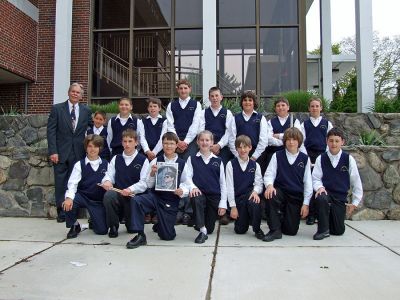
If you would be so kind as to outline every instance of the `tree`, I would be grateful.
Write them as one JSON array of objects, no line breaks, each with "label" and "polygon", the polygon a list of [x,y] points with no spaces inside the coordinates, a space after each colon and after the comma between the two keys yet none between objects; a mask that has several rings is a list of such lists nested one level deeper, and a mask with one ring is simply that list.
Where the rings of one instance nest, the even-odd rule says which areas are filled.
[{"label": "tree", "polygon": [[[374,79],[375,95],[376,99],[387,98],[393,97],[396,93],[396,88],[397,86],[396,81],[400,76],[400,36],[390,37],[385,37],[381,38],[377,33],[374,33],[373,42]],[[350,37],[340,41],[340,47],[343,53],[356,54],[356,44],[355,37]],[[352,70],[349,78],[345,78],[345,82],[354,77],[355,70]]]}]

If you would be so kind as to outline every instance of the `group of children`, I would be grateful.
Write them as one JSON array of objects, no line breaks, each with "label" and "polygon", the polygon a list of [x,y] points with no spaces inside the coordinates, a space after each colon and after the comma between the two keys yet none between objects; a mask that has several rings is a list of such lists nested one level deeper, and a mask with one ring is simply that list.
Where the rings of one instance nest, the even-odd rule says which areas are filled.
[{"label": "group of children", "polygon": [[[105,115],[97,111],[93,117],[94,127],[89,130],[85,140],[86,158],[75,165],[70,178],[63,207],[67,215],[68,238],[75,238],[81,230],[77,217],[77,210],[82,207],[88,208],[94,232],[98,234],[108,234],[110,238],[118,237],[119,223],[124,223],[128,232],[137,234],[125,245],[131,250],[147,243],[144,228],[148,214],[155,214],[157,219],[152,228],[162,240],[173,240],[176,235],[174,225],[179,222],[191,225],[199,232],[194,243],[204,243],[214,230],[217,217],[229,215],[234,221],[234,231],[238,234],[245,234],[251,225],[256,238],[268,242],[282,238],[282,234],[295,236],[299,228],[300,219],[308,217],[307,224],[313,224],[318,217],[318,228],[313,238],[319,240],[327,237],[331,234],[340,235],[344,233],[344,221],[346,213],[351,214],[362,198],[362,187],[355,160],[340,149],[344,143],[343,133],[321,116],[322,104],[320,99],[312,98],[309,103],[310,118],[302,124],[289,114],[289,104],[286,98],[280,98],[275,101],[276,116],[268,121],[257,110],[257,101],[253,92],[244,92],[241,97],[242,112],[235,115],[221,106],[222,96],[220,89],[214,86],[209,92],[210,106],[202,111],[199,102],[190,98],[191,86],[187,80],[181,80],[176,84],[179,98],[168,105],[165,119],[160,115],[161,101],[153,97],[148,100],[148,117],[141,120],[131,116],[132,104],[131,99],[123,98],[119,101],[119,114],[109,120],[107,128]],[[171,191],[155,189],[158,162],[176,163],[178,167],[175,190]],[[265,206],[269,232],[265,235],[261,228],[262,200],[265,196]],[[352,193],[352,204],[347,204],[347,195],[351,187]]]}]

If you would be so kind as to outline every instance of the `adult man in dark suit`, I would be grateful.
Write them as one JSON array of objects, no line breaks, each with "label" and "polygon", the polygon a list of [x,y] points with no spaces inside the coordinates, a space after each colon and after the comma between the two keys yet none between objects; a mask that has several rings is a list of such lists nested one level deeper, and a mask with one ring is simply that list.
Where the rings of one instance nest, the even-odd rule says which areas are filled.
[{"label": "adult man in dark suit", "polygon": [[54,168],[55,188],[55,196],[57,208],[57,222],[65,222],[65,216],[61,206],[65,198],[65,192],[67,187],[67,183],[72,170],[75,163],[85,157],[85,152],[83,144],[86,130],[92,124],[90,109],[85,105],[79,103],[83,96],[83,86],[78,83],[73,83],[69,88],[68,93],[69,99],[62,103],[56,104],[53,106],[48,119],[47,131],[48,147],[48,152]]}]

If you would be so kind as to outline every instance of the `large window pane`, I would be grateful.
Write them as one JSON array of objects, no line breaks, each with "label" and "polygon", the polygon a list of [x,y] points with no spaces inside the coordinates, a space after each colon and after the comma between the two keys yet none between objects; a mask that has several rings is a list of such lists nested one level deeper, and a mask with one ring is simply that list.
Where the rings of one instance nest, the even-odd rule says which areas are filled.
[{"label": "large window pane", "polygon": [[125,28],[129,28],[130,24],[130,0],[120,0],[116,1],[108,0],[95,0],[95,15],[94,28],[97,29]]},{"label": "large window pane", "polygon": [[218,0],[218,25],[229,25],[233,26],[244,25],[255,25],[256,21],[255,14],[255,0]]},{"label": "large window pane", "polygon": [[186,78],[192,83],[192,94],[196,96],[202,95],[202,30],[177,30],[175,33],[175,68],[176,80]]},{"label": "large window pane", "polygon": [[217,55],[218,57],[218,84],[224,95],[230,95],[239,94],[244,90],[256,90],[256,42],[255,29],[219,29],[219,39]]},{"label": "large window pane", "polygon": [[170,69],[171,59],[171,49],[170,44],[171,34],[169,30],[160,30],[156,31],[138,31],[134,33],[134,41],[133,76],[133,87],[132,91],[134,96],[170,96],[171,68]]},{"label": "large window pane", "polygon": [[298,24],[298,8],[297,6],[298,0],[260,0],[260,21],[262,25],[279,24]]},{"label": "large window pane", "polygon": [[124,32],[94,33],[93,70],[93,85],[92,96],[97,97],[124,96],[128,95],[129,85],[129,31]]},{"label": "large window pane", "polygon": [[298,28],[272,28],[268,29],[260,29],[260,44],[261,80],[261,95],[273,95],[281,92],[295,89],[299,89],[298,34]]},{"label": "large window pane", "polygon": [[171,22],[171,0],[154,0],[152,1],[136,0],[134,8],[135,11],[134,16],[134,28],[147,27],[166,27],[170,26]]},{"label": "large window pane", "polygon": [[176,0],[176,7],[175,26],[202,26],[202,20],[203,16],[202,11],[202,0]]}]

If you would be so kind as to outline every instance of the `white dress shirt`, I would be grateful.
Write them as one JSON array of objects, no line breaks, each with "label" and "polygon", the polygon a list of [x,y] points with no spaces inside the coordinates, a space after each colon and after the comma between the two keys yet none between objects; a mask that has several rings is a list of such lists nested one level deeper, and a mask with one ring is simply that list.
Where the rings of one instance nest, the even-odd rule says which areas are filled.
[{"label": "white dress shirt", "polygon": [[[227,199],[226,184],[224,168],[224,165],[221,161],[220,168],[220,175],[219,182],[221,193],[221,198],[219,203],[219,207],[222,208],[227,208]],[[186,163],[188,171],[188,175],[190,179],[190,191],[197,187],[193,182],[193,171],[194,173],[193,167],[191,161],[191,157],[189,157]],[[199,151],[196,155],[198,158],[200,155],[206,165],[210,162],[211,158],[217,158],[217,156],[216,156],[212,153],[208,156],[202,155]]]},{"label": "white dress shirt", "polygon": [[[143,123],[141,119],[137,119],[137,127],[136,132],[138,136],[138,145],[140,145],[143,147],[141,143],[142,143],[141,138],[140,138],[142,133],[144,130]],[[111,124],[111,118],[108,122],[107,131],[107,143],[110,150],[111,151],[112,150],[110,146],[111,142],[113,138],[113,132]],[[116,120],[119,120],[122,126],[123,126],[127,123],[128,119],[134,120],[131,114],[126,118],[122,118],[119,113],[116,117]]]},{"label": "white dress shirt", "polygon": [[[189,128],[185,138],[184,139],[185,144],[189,144],[195,139],[198,132],[199,123],[201,111],[202,111],[200,102],[199,104],[196,100],[197,104],[192,122],[192,123]],[[171,103],[169,103],[167,107],[166,114],[167,121],[168,127],[168,132],[172,132],[176,133],[176,131],[174,123],[174,117],[171,108]],[[190,97],[187,98],[183,100],[179,98],[179,103],[182,109],[184,109],[187,105],[189,103]]]},{"label": "white dress shirt", "polygon": [[[229,129],[231,126],[233,116],[230,110],[227,110],[227,113],[225,125],[225,132],[218,143],[217,143],[220,147],[221,149],[227,145],[228,145],[229,139]],[[200,119],[199,123],[200,123],[198,132],[205,130],[205,109],[201,111]],[[222,108],[222,106],[221,106],[217,109],[215,109],[210,106],[211,111],[215,117],[217,116]]]},{"label": "white dress shirt", "polygon": [[[187,165],[185,164],[183,171],[182,170],[180,181],[179,188],[181,188],[183,192],[183,194],[180,198],[188,197],[191,184],[191,183],[190,179],[188,175]],[[150,162],[149,171],[146,180],[148,188],[153,188],[155,185],[156,178],[155,176],[151,176],[151,167],[157,163],[157,157]],[[164,161],[168,163],[176,163],[177,159],[178,159],[178,155],[175,154],[174,158],[172,159],[168,159],[164,154]]]},{"label": "white dress shirt", "polygon": [[[310,115],[310,118],[309,118],[313,126],[316,127],[319,125],[322,119],[322,116],[320,116],[317,118],[311,117]],[[303,135],[304,141],[306,140],[306,131],[304,125],[304,121],[301,125],[301,131]],[[327,132],[329,132],[333,127],[332,123],[329,121],[328,120],[328,125]],[[328,151],[328,145],[326,148],[326,151]]]},{"label": "white dress shirt", "polygon": [[[167,121],[165,120],[162,125],[162,128],[160,138],[154,149],[151,150],[148,145],[146,138],[146,134],[143,122],[141,120],[141,122],[143,126],[143,130],[140,131],[140,142],[144,153],[145,153],[150,150],[156,155],[162,150],[162,137],[167,131]],[[160,118],[162,118],[163,117],[159,114],[158,116],[154,118],[149,115],[145,118],[147,119],[151,119],[151,122],[154,126]]]},{"label": "white dress shirt", "polygon": [[[352,205],[358,206],[362,199],[363,195],[362,183],[359,174],[356,162],[354,158],[350,154],[349,159],[349,167],[350,185],[352,192]],[[312,179],[314,191],[318,191],[319,188],[324,187],[322,182],[323,172],[321,165],[321,155],[317,157],[314,167],[312,175]],[[334,155],[328,150],[327,153],[333,167],[336,168],[339,162],[340,158],[342,154],[342,150],[340,150],[338,154]]]},{"label": "white dress shirt", "polygon": [[[226,175],[227,197],[229,204],[230,207],[234,207],[236,206],[235,199],[234,180],[233,175],[233,168],[231,162],[232,161],[229,161],[226,166],[226,171],[225,169]],[[258,194],[262,193],[263,187],[263,179],[261,173],[261,169],[258,163],[256,163],[256,167],[255,176],[253,187],[253,191],[257,193]],[[243,160],[239,158],[238,157],[238,161],[241,169],[244,171],[246,170],[249,161],[249,157],[247,160]]]},{"label": "white dress shirt", "polygon": [[[128,187],[123,187],[123,189],[128,188],[132,193],[137,194],[145,192],[147,189],[146,177],[149,170],[149,163],[147,159],[145,159],[142,168],[140,172],[140,177],[139,181],[135,183]],[[115,173],[116,175],[115,162],[116,156],[115,156],[111,159],[108,170],[102,181],[103,184],[105,181],[109,181],[113,184],[115,184]],[[129,156],[125,154],[125,152],[122,153],[126,166],[130,165],[132,161],[137,157],[138,151],[136,150],[133,154]]]},{"label": "white dress shirt", "polygon": [[[311,165],[309,157],[306,163],[305,170],[303,180],[304,189],[303,194],[303,204],[308,205],[312,196],[313,192],[311,172]],[[265,187],[267,187],[274,184],[277,174],[278,163],[277,162],[276,153],[274,153],[269,164],[264,177],[264,181]],[[293,154],[289,152],[285,148],[285,153],[287,158],[290,165],[293,165],[298,156],[299,152]]]},{"label": "white dress shirt", "polygon": [[[72,128],[75,130],[78,123],[79,117],[79,103],[77,103],[73,106],[75,106],[75,128]],[[68,101],[69,111],[71,115],[73,105],[70,101],[69,99]]]},{"label": "white dress shirt", "polygon": [[[258,159],[268,145],[269,130],[267,124],[267,122],[264,116],[261,116],[260,127],[259,140],[255,150],[252,156],[256,159]],[[229,141],[229,146],[230,150],[234,156],[238,157],[238,154],[235,147],[235,141],[237,137],[237,129],[235,119],[233,116],[230,128]],[[249,115],[245,114],[242,110],[242,114],[246,122],[249,121],[249,120],[254,113],[258,112],[254,111]]]},{"label": "white dress shirt", "polygon": [[[71,173],[67,186],[67,190],[65,194],[65,198],[69,198],[73,200],[75,197],[75,193],[76,195],[78,185],[81,180],[82,176],[81,163],[79,160],[78,162],[76,162]],[[88,156],[85,159],[85,164],[86,166],[89,162],[94,171],[97,171],[102,161],[101,157],[95,160],[89,160]],[[104,172],[105,173],[107,172],[107,168]],[[108,168],[108,163],[107,166]]]}]

